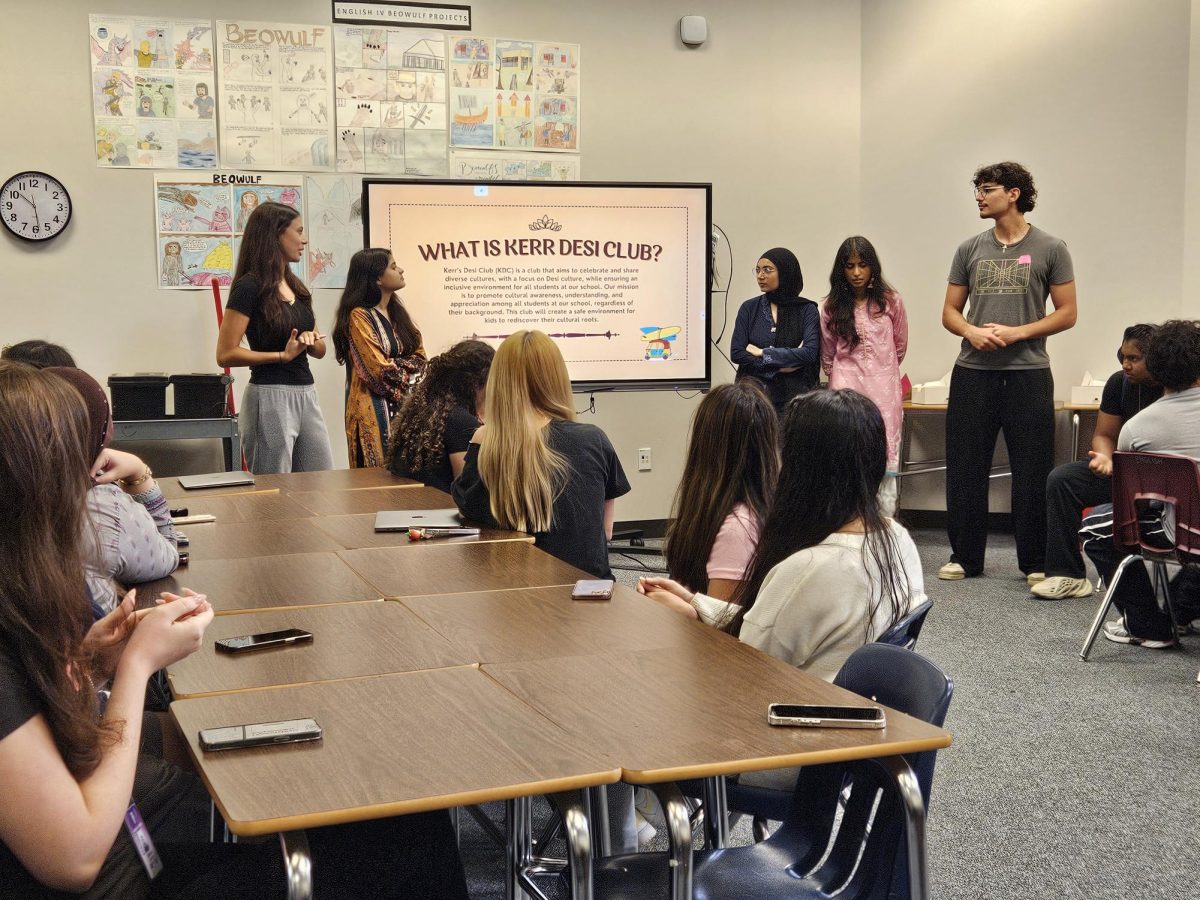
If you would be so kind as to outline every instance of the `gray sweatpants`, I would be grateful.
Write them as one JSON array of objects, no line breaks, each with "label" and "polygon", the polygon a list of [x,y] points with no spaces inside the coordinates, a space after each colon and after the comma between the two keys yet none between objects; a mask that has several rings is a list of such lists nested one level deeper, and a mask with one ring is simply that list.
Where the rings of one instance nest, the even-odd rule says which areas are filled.
[{"label": "gray sweatpants", "polygon": [[264,385],[248,384],[243,394],[239,423],[242,445],[252,474],[282,473],[326,470],[334,468],[328,431],[319,406],[315,385]]}]

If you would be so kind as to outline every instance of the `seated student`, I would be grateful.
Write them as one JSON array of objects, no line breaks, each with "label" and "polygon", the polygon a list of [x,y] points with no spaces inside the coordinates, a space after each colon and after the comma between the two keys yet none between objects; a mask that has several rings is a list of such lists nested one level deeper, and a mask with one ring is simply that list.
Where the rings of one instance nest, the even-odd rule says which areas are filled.
[{"label": "seated student", "polygon": [[1079,460],[1056,467],[1049,476],[1046,488],[1047,532],[1045,580],[1033,585],[1031,592],[1037,599],[1056,600],[1091,595],[1093,587],[1088,579],[1079,546],[1078,531],[1082,512],[1085,508],[1112,502],[1111,459],[1123,424],[1163,395],[1162,389],[1148,373],[1145,363],[1145,350],[1155,326],[1139,324],[1126,329],[1117,355],[1123,369],[1111,375],[1104,387],[1088,461]]},{"label": "seated student", "polygon": [[683,613],[722,627],[752,646],[830,681],[853,651],[878,636],[925,599],[921,565],[915,544],[902,526],[880,514],[876,495],[887,463],[886,432],[878,406],[853,390],[815,391],[793,399],[786,408],[782,428],[782,462],[778,488],[764,525],[749,575],[729,602],[718,601],[665,578],[641,578],[638,590]]},{"label": "seated student", "polygon": [[607,436],[597,426],[575,422],[570,380],[558,346],[541,331],[516,331],[499,346],[486,385],[487,421],[471,439],[461,476],[453,483],[452,494],[463,515],[491,525],[533,533],[539,548],[599,578],[613,578],[608,562],[607,541],[611,537],[616,498],[631,490],[622,467]]},{"label": "seated student", "polygon": [[[59,897],[63,891],[95,898],[242,896],[285,896],[278,844],[163,844],[158,838],[182,799],[200,789],[197,777],[139,749],[143,743],[143,706],[148,676],[198,650],[214,612],[202,595],[164,596],[166,603],[135,614],[133,592],[111,614],[93,623],[83,576],[85,499],[94,476],[111,477],[110,459],[103,457],[91,468],[88,412],[77,391],[58,375],[0,361],[0,493],[7,503],[0,521],[0,779],[5,799],[0,805],[0,892],[6,897]],[[316,829],[309,833],[317,895],[379,897],[467,897],[447,815],[432,813],[358,825]],[[122,821],[133,798],[165,864],[152,886]],[[111,678],[111,695],[102,714],[92,684]]]},{"label": "seated student", "polygon": [[683,476],[674,500],[663,553],[670,576],[687,588],[724,601],[730,598],[743,580],[758,542],[760,529],[774,495],[778,478],[778,424],[775,410],[763,390],[754,381],[744,380],[714,388],[705,396],[694,414]]},{"label": "seated student", "polygon": [[461,342],[429,361],[424,378],[407,397],[391,425],[390,469],[393,474],[418,480],[428,486],[449,492],[453,481],[461,474],[470,440],[482,423],[485,388],[495,351],[490,345],[475,339]]},{"label": "seated student", "polygon": [[149,468],[137,456],[108,448],[113,431],[110,409],[104,390],[92,377],[78,368],[55,368],[48,369],[70,383],[80,394],[87,408],[90,472],[103,467],[104,474],[87,493],[88,518],[83,534],[87,555],[86,583],[99,613],[110,613],[118,603],[118,585],[129,585],[165,577],[178,567],[177,535],[172,524],[168,505]]},{"label": "seated student", "polygon": [[39,369],[53,366],[74,368],[76,364],[70,353],[59,345],[42,340],[33,339],[6,346],[0,352],[0,359],[25,363]]},{"label": "seated student", "polygon": [[[1121,430],[1116,450],[1176,454],[1200,459],[1200,321],[1173,320],[1160,325],[1147,343],[1146,364],[1150,374],[1163,388],[1162,398],[1126,422]],[[1124,570],[1113,599],[1122,617],[1106,623],[1103,633],[1107,640],[1157,649],[1172,646],[1176,641],[1175,629],[1166,612],[1159,608],[1145,565],[1137,561]],[[1099,505],[1084,521],[1080,534],[1089,557],[1106,581],[1110,581],[1123,553],[1112,540],[1112,504]],[[1194,572],[1186,570],[1172,580],[1172,600],[1183,623],[1200,615],[1200,594]],[[1165,545],[1174,545],[1173,524],[1160,517]]]}]

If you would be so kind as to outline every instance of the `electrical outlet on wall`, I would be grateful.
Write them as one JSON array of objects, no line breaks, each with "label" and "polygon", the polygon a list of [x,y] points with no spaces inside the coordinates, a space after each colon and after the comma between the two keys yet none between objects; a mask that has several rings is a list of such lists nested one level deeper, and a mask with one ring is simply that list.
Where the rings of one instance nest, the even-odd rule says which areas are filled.
[{"label": "electrical outlet on wall", "polygon": [[640,448],[638,452],[638,471],[650,471],[652,468],[652,461],[651,448],[647,447],[645,448]]}]

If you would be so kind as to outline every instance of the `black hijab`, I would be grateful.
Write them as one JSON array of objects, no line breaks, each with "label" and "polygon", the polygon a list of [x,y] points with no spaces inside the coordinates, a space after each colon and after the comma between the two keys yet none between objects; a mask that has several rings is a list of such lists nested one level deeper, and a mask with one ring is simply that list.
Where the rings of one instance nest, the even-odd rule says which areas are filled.
[{"label": "black hijab", "polygon": [[765,294],[769,301],[777,305],[777,319],[774,345],[778,347],[798,347],[803,337],[801,307],[805,301],[799,296],[803,286],[803,277],[800,265],[795,255],[789,249],[778,247],[764,252],[760,258],[767,259],[776,266],[780,282],[776,289]]}]

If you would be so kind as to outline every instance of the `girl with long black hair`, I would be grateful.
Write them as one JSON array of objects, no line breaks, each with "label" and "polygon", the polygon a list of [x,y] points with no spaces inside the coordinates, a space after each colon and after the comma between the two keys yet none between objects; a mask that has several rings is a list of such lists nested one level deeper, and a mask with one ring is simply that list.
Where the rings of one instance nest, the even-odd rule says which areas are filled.
[{"label": "girl with long black hair", "polygon": [[[219,367],[248,366],[252,375],[243,395],[239,422],[242,444],[251,472],[257,474],[324,470],[333,468],[328,432],[321,412],[308,358],[323,359],[326,349],[324,338],[316,328],[311,294],[290,266],[300,260],[307,241],[299,211],[283,203],[263,202],[250,214],[241,240],[236,271],[217,341],[216,360]],[[250,347],[240,346],[244,337]]]},{"label": "girl with long black hair", "polygon": [[413,385],[424,374],[426,359],[420,332],[395,292],[405,286],[404,274],[389,249],[369,248],[356,252],[350,261],[346,285],[337,310],[332,336],[337,363],[346,366],[345,425],[350,468],[385,466],[389,423]]},{"label": "girl with long black hair", "polygon": [[781,477],[747,576],[728,603],[692,591],[669,579],[642,578],[638,590],[684,613],[718,625],[752,646],[826,679],[832,679],[852,651],[875,638],[925,599],[922,569],[915,545],[903,526],[881,515],[875,495],[886,464],[886,433],[878,408],[867,398],[851,390],[814,391],[791,400],[784,415]]}]

